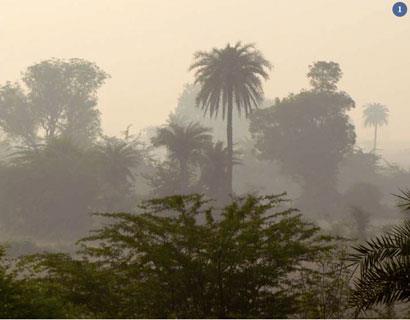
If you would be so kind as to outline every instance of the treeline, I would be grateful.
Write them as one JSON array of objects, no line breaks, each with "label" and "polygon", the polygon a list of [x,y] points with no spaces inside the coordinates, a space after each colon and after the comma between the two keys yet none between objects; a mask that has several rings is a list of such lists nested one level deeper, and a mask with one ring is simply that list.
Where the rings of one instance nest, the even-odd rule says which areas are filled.
[{"label": "treeline", "polygon": [[[0,273],[0,292],[4,302],[0,317],[99,317],[143,318],[190,317],[194,318],[235,317],[271,318],[300,317],[351,317],[371,307],[374,316],[393,317],[395,312],[405,316],[406,309],[401,305],[394,307],[395,302],[407,302],[409,295],[409,222],[354,250],[353,246],[388,229],[383,219],[392,221],[401,214],[390,194],[410,186],[410,172],[393,164],[384,163],[377,149],[377,128],[387,123],[387,109],[379,104],[366,105],[366,124],[375,127],[374,148],[368,152],[357,147],[355,129],[347,113],[357,105],[349,94],[337,88],[343,73],[337,63],[321,61],[311,64],[307,76],[312,87],[279,99],[271,100],[264,98],[261,82],[269,76],[270,64],[254,46],[238,44],[195,54],[191,68],[195,73],[195,83],[185,87],[176,107],[164,125],[135,134],[129,125],[118,138],[104,135],[97,106],[97,91],[110,76],[94,64],[81,59],[43,61],[30,67],[24,72],[20,83],[7,83],[0,87],[0,126],[2,134],[0,172],[0,223],[3,241],[11,239],[9,255],[24,256],[16,260],[2,252],[3,261]],[[21,245],[22,239],[32,239],[27,246]],[[408,194],[401,197],[406,210]],[[284,189],[292,201],[284,201]],[[277,196],[263,196],[259,194],[281,194]]]}]

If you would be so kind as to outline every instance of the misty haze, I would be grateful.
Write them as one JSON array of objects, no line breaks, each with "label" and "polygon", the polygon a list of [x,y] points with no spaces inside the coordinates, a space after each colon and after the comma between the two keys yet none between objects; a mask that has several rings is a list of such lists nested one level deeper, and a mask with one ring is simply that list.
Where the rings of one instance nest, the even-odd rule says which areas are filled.
[{"label": "misty haze", "polygon": [[375,0],[252,0],[167,1],[163,0],[1,1],[0,9],[0,318],[410,318],[410,129],[410,72],[409,15],[398,16],[406,8],[403,2]]}]

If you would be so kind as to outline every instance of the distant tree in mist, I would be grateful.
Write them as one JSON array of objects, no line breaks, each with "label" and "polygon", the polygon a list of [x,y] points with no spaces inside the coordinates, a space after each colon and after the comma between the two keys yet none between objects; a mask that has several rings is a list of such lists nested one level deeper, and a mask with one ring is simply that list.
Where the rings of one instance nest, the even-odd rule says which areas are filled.
[{"label": "distant tree in mist", "polygon": [[97,211],[131,210],[137,198],[133,187],[136,183],[134,170],[143,164],[144,158],[142,151],[135,146],[118,138],[107,138],[96,144],[89,146],[82,146],[66,137],[59,137],[53,139],[49,139],[46,144],[38,145],[36,149],[30,148],[17,152],[6,162],[0,165],[0,223],[13,233],[25,236],[33,236],[38,239],[57,240],[72,240],[83,234],[91,227],[92,221],[90,213]]},{"label": "distant tree in mist", "polygon": [[88,214],[98,194],[98,182],[96,177],[95,164],[91,155],[87,150],[79,147],[68,138],[55,138],[40,146],[36,149],[28,149],[14,155],[12,161],[0,167],[0,207],[2,223],[15,233],[24,235],[35,236],[39,239],[74,239],[87,230],[90,226],[90,218]]},{"label": "distant tree in mist", "polygon": [[339,80],[340,80],[342,76],[342,72],[340,68],[339,64],[331,61],[330,62],[322,61],[318,61],[309,66],[309,71],[307,76],[310,80],[310,83],[313,89],[317,91],[324,91],[331,92],[337,90],[337,84]]},{"label": "distant tree in mist", "polygon": [[254,140],[248,139],[244,139],[236,146],[239,154],[240,163],[235,170],[235,191],[239,194],[245,194],[249,193],[254,194],[265,194],[270,192],[279,193],[285,191],[294,198],[300,194],[300,186],[287,174],[281,170],[280,163],[260,158],[259,153],[256,149]]},{"label": "distant tree in mist", "polygon": [[208,52],[200,51],[195,54],[193,63],[190,67],[190,70],[195,70],[195,83],[200,85],[200,90],[197,96],[197,104],[207,113],[212,117],[217,117],[218,113],[222,112],[222,118],[227,120],[227,148],[229,160],[227,171],[228,190],[232,194],[233,147],[233,110],[236,105],[238,113],[245,113],[246,116],[261,103],[263,95],[262,83],[262,79],[268,79],[268,71],[271,65],[253,45],[247,44],[244,45],[239,42],[234,45],[227,44],[225,48],[219,49],[215,48]]},{"label": "distant tree in mist", "polygon": [[97,207],[106,211],[131,210],[134,205],[133,201],[135,197],[133,193],[133,186],[136,181],[135,169],[139,167],[144,161],[144,155],[138,148],[137,141],[130,141],[126,139],[121,139],[114,137],[107,137],[95,146],[94,157],[96,166],[98,166],[101,192],[100,198],[102,203]]},{"label": "distant tree in mist", "polygon": [[344,157],[339,166],[339,172],[338,183],[339,187],[343,192],[352,186],[359,182],[377,185],[382,178],[381,176],[381,172],[383,168],[381,164],[381,158],[377,155],[371,152],[365,152],[361,149],[356,147]]},{"label": "distant tree in mist", "polygon": [[364,106],[365,108],[363,112],[364,122],[365,127],[373,127],[374,129],[373,152],[375,153],[377,149],[377,145],[378,127],[388,124],[389,111],[387,107],[379,103],[372,103]]},{"label": "distant tree in mist", "polygon": [[152,138],[152,142],[155,147],[163,146],[167,149],[170,161],[175,161],[178,168],[178,172],[179,182],[177,186],[174,186],[174,194],[184,194],[189,193],[190,180],[192,165],[199,162],[204,149],[211,143],[212,139],[209,128],[202,127],[199,123],[192,122],[184,125],[182,125],[175,120],[175,118],[171,118],[167,125],[157,129],[157,134]]},{"label": "distant tree in mist", "polygon": [[99,112],[96,108],[97,102],[97,90],[109,76],[95,64],[82,59],[72,59],[66,60],[53,59],[40,62],[27,68],[22,77],[23,87],[18,84],[8,83],[0,88],[0,127],[12,137],[21,139],[25,144],[32,145],[38,142],[39,138],[52,139],[61,135],[75,139],[79,144],[94,140],[100,132],[100,123]]},{"label": "distant tree in mist", "polygon": [[343,198],[346,205],[346,209],[351,208],[355,208],[367,213],[374,217],[375,216],[381,216],[385,215],[388,210],[383,204],[383,194],[378,186],[376,185],[364,182],[357,182],[349,187],[343,195]]},{"label": "distant tree in mist", "polygon": [[[350,96],[345,93],[335,91],[334,85],[339,77],[339,72],[334,80],[326,76],[326,81],[314,81],[323,86],[321,90],[317,87],[310,91],[303,91],[298,94],[292,94],[281,100],[277,99],[272,107],[254,112],[251,117],[250,128],[256,142],[255,146],[261,158],[279,162],[283,171],[299,181],[304,191],[300,200],[313,211],[332,212],[338,208],[337,176],[340,163],[345,155],[352,151],[355,141],[355,132],[347,114],[350,109],[354,107],[354,102]],[[317,76],[315,72],[311,77],[315,80]],[[333,84],[332,86],[325,83]]]},{"label": "distant tree in mist", "polygon": [[35,146],[37,142],[37,135],[38,123],[32,106],[28,101],[28,99],[20,85],[8,82],[4,86],[0,87],[0,127],[10,139],[20,139],[25,144],[31,146]]}]

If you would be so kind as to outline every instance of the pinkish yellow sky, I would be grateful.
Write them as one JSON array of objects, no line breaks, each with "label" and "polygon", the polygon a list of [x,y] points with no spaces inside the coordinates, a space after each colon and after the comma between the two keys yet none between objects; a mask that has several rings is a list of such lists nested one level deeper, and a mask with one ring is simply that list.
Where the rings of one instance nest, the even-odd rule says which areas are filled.
[{"label": "pinkish yellow sky", "polygon": [[229,41],[254,42],[274,66],[270,79],[265,85],[266,96],[273,98],[277,96],[282,97],[309,85],[305,75],[310,62],[318,60],[333,60],[340,63],[345,76],[339,86],[354,97],[359,107],[352,113],[360,142],[371,138],[372,130],[363,128],[361,119],[362,105],[368,102],[382,102],[391,109],[390,126],[382,131],[381,144],[407,142],[410,149],[410,14],[401,18],[395,17],[390,10],[394,1],[384,0],[166,0],[4,0],[0,0],[0,82],[17,80],[24,69],[31,64],[53,57],[66,58],[81,57],[95,62],[112,76],[99,93],[104,131],[116,135],[131,122],[137,130],[149,125],[160,125],[175,106],[184,83],[191,81],[193,76],[187,71],[193,52],[222,46]]}]

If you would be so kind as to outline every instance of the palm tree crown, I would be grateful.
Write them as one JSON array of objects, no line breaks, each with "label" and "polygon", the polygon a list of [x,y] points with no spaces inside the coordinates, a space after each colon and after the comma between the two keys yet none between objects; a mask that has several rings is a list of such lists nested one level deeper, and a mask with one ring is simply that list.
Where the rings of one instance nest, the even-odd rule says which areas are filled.
[{"label": "palm tree crown", "polygon": [[155,147],[164,146],[167,148],[169,155],[172,160],[176,160],[179,164],[180,170],[180,193],[186,193],[189,185],[189,165],[199,161],[203,150],[211,143],[212,139],[209,128],[202,127],[199,123],[190,123],[187,125],[182,125],[173,119],[165,126],[157,130],[157,135],[152,138],[152,142]]},{"label": "palm tree crown", "polygon": [[221,49],[215,48],[208,52],[198,51],[194,56],[194,63],[190,66],[190,70],[195,70],[195,83],[200,85],[200,89],[196,101],[198,106],[202,108],[205,114],[217,117],[221,108],[223,120],[227,115],[227,147],[229,160],[227,177],[229,188],[229,192],[232,192],[232,166],[233,146],[232,117],[233,107],[235,104],[239,114],[244,111],[246,116],[251,112],[254,107],[256,108],[263,98],[262,79],[269,79],[267,71],[271,68],[270,64],[252,44],[243,44],[239,42],[234,45],[227,44],[225,48]]},{"label": "palm tree crown", "polygon": [[158,129],[156,136],[152,138],[152,142],[155,147],[164,146],[166,147],[171,158],[178,161],[198,161],[201,150],[211,142],[212,138],[209,128],[202,127],[200,124],[195,122],[184,125],[180,124],[175,121],[171,121],[165,126]]},{"label": "palm tree crown", "polygon": [[206,113],[209,112],[210,116],[217,116],[220,106],[222,109],[222,117],[225,118],[227,108],[231,99],[235,103],[239,113],[244,110],[245,114],[249,114],[253,107],[257,107],[263,96],[262,83],[261,78],[268,80],[269,76],[266,70],[271,68],[270,64],[262,55],[259,51],[255,50],[254,45],[250,44],[243,45],[239,42],[232,46],[229,44],[223,49],[213,49],[209,52],[200,51],[195,54],[195,62],[190,66],[190,70],[195,70],[195,83],[200,85],[200,89],[197,99],[197,104],[203,108]]},{"label": "palm tree crown", "polygon": [[142,155],[135,149],[133,145],[117,138],[107,138],[104,142],[96,147],[96,152],[97,160],[102,166],[107,175],[107,179],[113,183],[124,181],[128,179],[132,181],[135,177],[133,171],[142,161]]},{"label": "palm tree crown", "polygon": [[363,110],[364,124],[367,128],[368,127],[380,126],[387,125],[388,121],[388,119],[389,111],[387,107],[379,103],[372,103],[366,105],[364,111]]},{"label": "palm tree crown", "polygon": [[388,117],[389,111],[387,107],[379,103],[372,103],[366,105],[363,112],[364,122],[365,127],[374,127],[374,135],[373,152],[376,152],[377,145],[377,141],[378,127],[380,126],[387,125],[388,121]]}]

